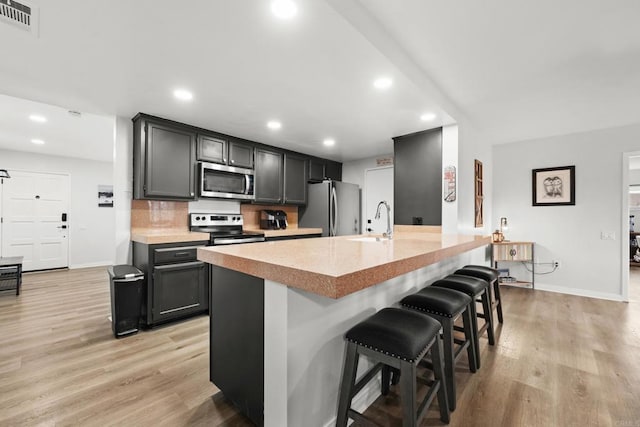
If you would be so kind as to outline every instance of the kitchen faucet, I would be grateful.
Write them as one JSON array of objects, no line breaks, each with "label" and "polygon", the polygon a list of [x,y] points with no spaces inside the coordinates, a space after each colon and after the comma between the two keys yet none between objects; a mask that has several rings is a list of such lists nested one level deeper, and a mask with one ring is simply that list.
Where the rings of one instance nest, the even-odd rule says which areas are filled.
[{"label": "kitchen faucet", "polygon": [[390,217],[390,209],[391,209],[387,201],[382,200],[384,201],[380,201],[377,207],[376,213],[374,218],[379,220],[380,216],[380,209],[383,204],[386,208],[387,212],[387,229],[386,233],[383,233],[383,236],[389,238],[387,239],[392,239],[392,233]]}]

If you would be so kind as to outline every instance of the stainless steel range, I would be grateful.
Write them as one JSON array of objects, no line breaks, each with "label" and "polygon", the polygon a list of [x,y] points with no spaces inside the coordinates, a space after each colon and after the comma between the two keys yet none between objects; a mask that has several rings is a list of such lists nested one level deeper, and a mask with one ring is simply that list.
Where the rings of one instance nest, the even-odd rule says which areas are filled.
[{"label": "stainless steel range", "polygon": [[224,214],[202,213],[191,213],[189,219],[190,231],[210,233],[209,246],[261,242],[265,241],[264,233],[257,231],[251,231],[243,230],[243,218],[242,214]]}]

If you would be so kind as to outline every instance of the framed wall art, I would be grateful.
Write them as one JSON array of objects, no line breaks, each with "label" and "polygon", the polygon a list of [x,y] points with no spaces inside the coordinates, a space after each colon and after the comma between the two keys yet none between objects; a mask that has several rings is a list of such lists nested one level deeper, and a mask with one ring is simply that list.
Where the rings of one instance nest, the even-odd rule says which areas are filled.
[{"label": "framed wall art", "polygon": [[557,167],[532,170],[532,206],[550,206],[575,205],[575,166],[565,166],[561,167]]}]

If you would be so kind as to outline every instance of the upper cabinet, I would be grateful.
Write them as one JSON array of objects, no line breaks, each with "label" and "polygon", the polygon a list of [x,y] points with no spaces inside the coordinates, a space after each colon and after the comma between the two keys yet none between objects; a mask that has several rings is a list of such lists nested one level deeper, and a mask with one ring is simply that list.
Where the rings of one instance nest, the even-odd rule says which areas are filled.
[{"label": "upper cabinet", "polygon": [[254,146],[231,139],[229,142],[229,166],[240,167],[244,168],[253,169],[254,167]]},{"label": "upper cabinet", "polygon": [[134,119],[134,199],[183,200],[194,200],[196,196],[196,133],[176,123],[139,114]]},{"label": "upper cabinet", "polygon": [[255,202],[262,203],[278,204],[283,202],[283,157],[282,153],[261,148],[256,148],[255,153],[256,160],[255,163],[255,180],[254,184]]},{"label": "upper cabinet", "polygon": [[326,179],[330,179],[336,181],[341,181],[342,177],[342,163],[318,158],[310,158],[309,163],[309,169],[308,182],[321,182]]},{"label": "upper cabinet", "polygon": [[307,200],[307,185],[306,178],[308,173],[307,170],[308,161],[306,157],[285,153],[284,156],[284,186],[283,191],[285,204],[292,204],[305,205]]},{"label": "upper cabinet", "polygon": [[198,134],[197,143],[197,160],[211,163],[226,164],[227,162],[227,142],[225,139],[211,135],[203,134]]}]

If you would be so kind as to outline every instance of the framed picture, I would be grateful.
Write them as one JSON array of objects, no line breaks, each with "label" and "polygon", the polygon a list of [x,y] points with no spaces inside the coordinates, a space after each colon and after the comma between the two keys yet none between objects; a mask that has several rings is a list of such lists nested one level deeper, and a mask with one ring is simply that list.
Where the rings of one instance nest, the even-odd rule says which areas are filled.
[{"label": "framed picture", "polygon": [[552,168],[536,169],[532,170],[532,202],[533,206],[546,206],[575,205],[575,166],[553,167]]}]

